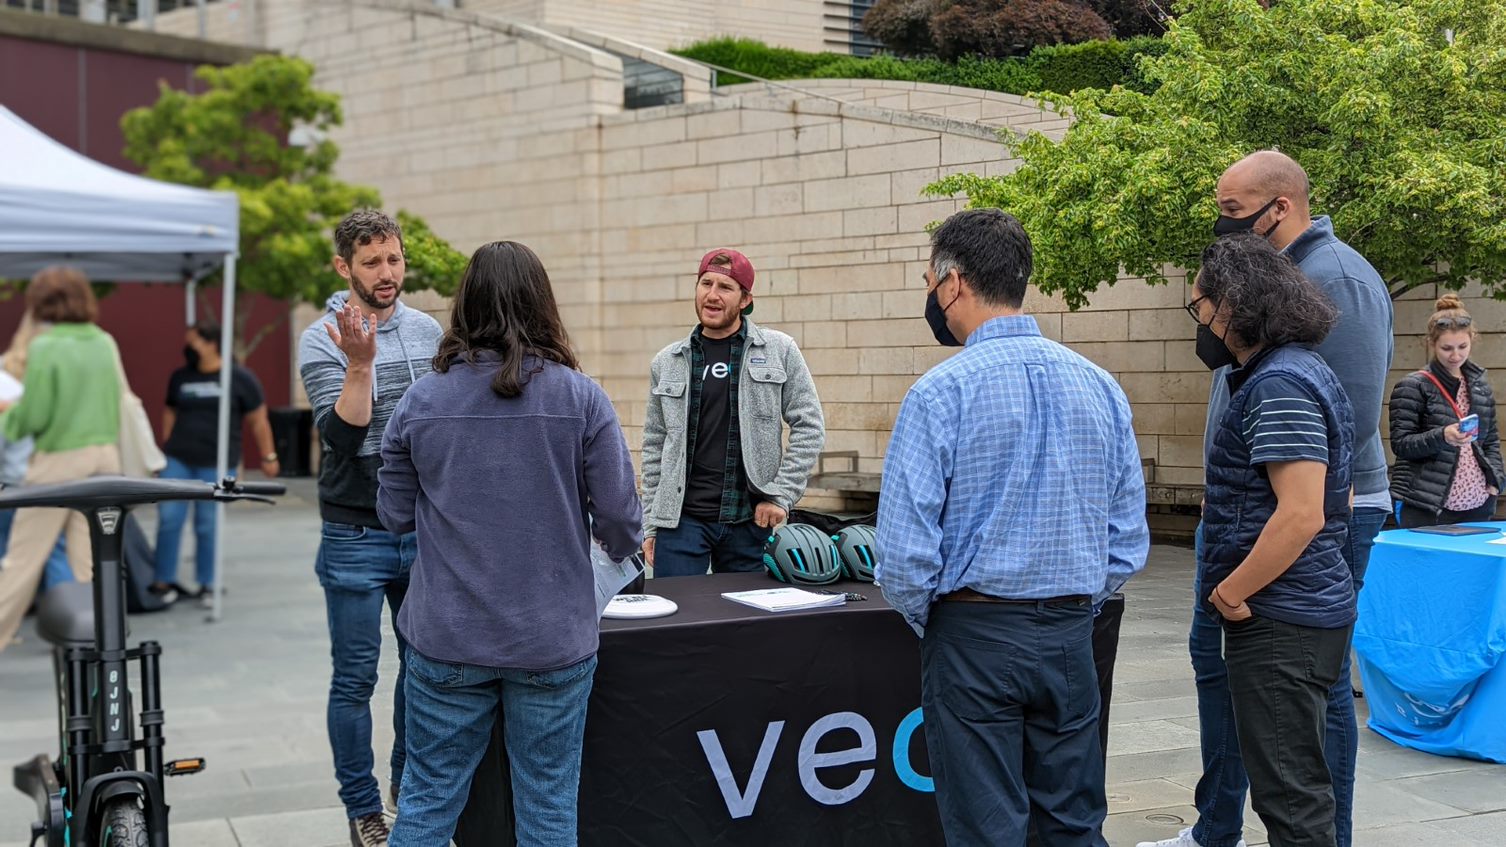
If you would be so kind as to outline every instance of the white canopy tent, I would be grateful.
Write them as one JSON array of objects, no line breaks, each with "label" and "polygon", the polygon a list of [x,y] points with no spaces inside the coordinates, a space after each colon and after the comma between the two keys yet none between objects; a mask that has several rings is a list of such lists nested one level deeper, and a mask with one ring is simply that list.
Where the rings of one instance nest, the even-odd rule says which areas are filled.
[{"label": "white canopy tent", "polygon": [[[217,475],[222,480],[229,470],[230,385],[234,318],[235,270],[239,240],[237,195],[165,183],[116,170],[63,146],[0,105],[0,278],[26,278],[50,264],[67,264],[80,268],[94,281],[162,281],[192,284],[218,268],[223,268],[222,360]],[[220,618],[223,530],[216,538],[213,619]],[[219,521],[223,529],[224,504],[217,504]]]}]

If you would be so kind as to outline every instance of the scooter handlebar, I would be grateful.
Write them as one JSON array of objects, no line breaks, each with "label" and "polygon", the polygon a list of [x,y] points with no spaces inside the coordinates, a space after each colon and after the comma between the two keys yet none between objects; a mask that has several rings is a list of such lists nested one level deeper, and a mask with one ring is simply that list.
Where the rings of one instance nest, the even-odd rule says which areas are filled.
[{"label": "scooter handlebar", "polygon": [[281,496],[286,494],[286,486],[280,483],[272,482],[237,482],[229,491],[229,493],[273,497]]}]

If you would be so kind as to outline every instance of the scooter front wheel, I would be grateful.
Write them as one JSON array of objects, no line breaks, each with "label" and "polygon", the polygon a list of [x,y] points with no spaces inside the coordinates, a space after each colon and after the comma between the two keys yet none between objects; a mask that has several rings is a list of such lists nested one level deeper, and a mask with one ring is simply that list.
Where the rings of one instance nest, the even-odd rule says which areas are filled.
[{"label": "scooter front wheel", "polygon": [[135,797],[121,797],[109,802],[105,807],[101,821],[99,837],[95,842],[102,847],[149,847],[149,837],[145,814],[139,799]]}]

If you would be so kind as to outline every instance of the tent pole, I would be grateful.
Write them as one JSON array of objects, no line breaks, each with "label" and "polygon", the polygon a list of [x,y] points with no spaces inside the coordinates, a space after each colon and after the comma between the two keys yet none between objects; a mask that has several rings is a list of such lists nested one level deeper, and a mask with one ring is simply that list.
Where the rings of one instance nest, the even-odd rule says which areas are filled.
[{"label": "tent pole", "polygon": [[[235,457],[229,456],[232,376],[233,369],[236,266],[236,253],[230,253],[225,256],[222,292],[222,316],[220,390],[218,417],[217,463],[216,481],[226,480]],[[220,621],[222,609],[224,541],[226,534],[224,502],[215,502],[217,532],[215,536],[213,570],[213,601],[209,621]]]},{"label": "tent pole", "polygon": [[197,320],[196,312],[197,308],[197,287],[198,283],[197,278],[191,278],[186,282],[185,289],[185,300],[186,326],[192,327],[196,324]]}]

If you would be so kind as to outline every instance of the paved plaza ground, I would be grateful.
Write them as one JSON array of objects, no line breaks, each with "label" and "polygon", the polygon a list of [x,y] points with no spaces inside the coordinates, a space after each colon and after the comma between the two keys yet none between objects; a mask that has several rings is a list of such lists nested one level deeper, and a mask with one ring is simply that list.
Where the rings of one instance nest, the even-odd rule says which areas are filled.
[{"label": "paved plaza ground", "polygon": [[[227,591],[223,621],[208,625],[203,611],[189,602],[162,614],[133,617],[132,641],[157,638],[166,649],[164,696],[167,710],[168,758],[203,755],[210,764],[204,773],[170,782],[174,844],[184,847],[333,847],[348,844],[344,817],[337,798],[325,728],[328,646],[322,595],[310,565],[320,532],[310,484],[302,480],[277,508],[235,505],[227,538]],[[1171,836],[1195,815],[1190,805],[1199,765],[1196,705],[1186,646],[1193,562],[1190,549],[1157,545],[1145,572],[1130,584],[1116,675],[1108,775],[1110,816],[1105,832],[1112,847],[1131,847],[1140,839]],[[1482,847],[1506,844],[1506,767],[1407,751],[1364,729],[1361,739],[1356,821],[1358,847]],[[22,639],[0,658],[0,847],[24,846],[34,806],[9,786],[10,765],[55,746],[49,653],[26,621]],[[390,743],[390,690],[397,657],[388,650],[377,700],[378,749]],[[1250,845],[1266,843],[1252,813],[1247,834]]]}]

